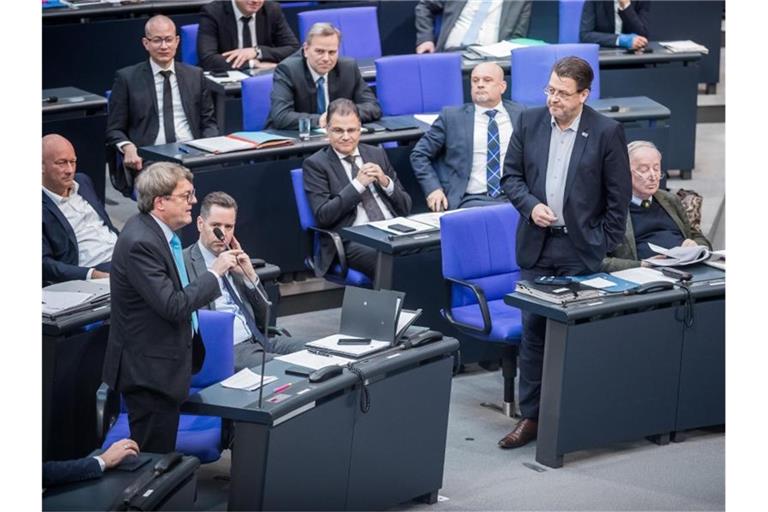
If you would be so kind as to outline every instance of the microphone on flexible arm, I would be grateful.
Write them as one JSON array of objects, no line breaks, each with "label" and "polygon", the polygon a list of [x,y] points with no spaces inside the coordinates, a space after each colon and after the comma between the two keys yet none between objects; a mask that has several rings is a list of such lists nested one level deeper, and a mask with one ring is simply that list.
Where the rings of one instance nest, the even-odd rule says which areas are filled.
[{"label": "microphone on flexible arm", "polygon": [[[241,269],[245,277],[252,285],[261,300],[265,302],[266,306],[264,313],[263,324],[263,337],[269,345],[269,320],[272,304],[271,302],[255,281],[250,278],[238,259],[238,265]],[[264,343],[259,343],[262,347],[262,356],[260,376],[261,381],[259,388],[259,408],[262,408],[262,402],[265,373],[265,359],[267,348]],[[225,242],[225,235],[219,227],[214,227],[212,231],[215,237],[224,244],[227,250],[232,250],[231,245]],[[246,310],[243,315],[249,314]]]}]

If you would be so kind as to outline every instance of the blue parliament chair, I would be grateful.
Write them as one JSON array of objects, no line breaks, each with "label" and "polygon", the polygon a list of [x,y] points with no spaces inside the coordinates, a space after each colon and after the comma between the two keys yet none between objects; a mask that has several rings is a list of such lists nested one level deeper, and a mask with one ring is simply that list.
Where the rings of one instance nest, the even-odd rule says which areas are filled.
[{"label": "blue parliament chair", "polygon": [[248,131],[259,131],[264,129],[271,107],[271,95],[273,84],[273,74],[269,73],[248,78],[241,82],[243,130]]},{"label": "blue parliament chair", "polygon": [[198,32],[199,24],[189,24],[180,26],[181,38],[181,59],[183,63],[196,66],[198,65],[197,44]]},{"label": "blue parliament chair", "polygon": [[[233,332],[234,314],[230,312],[213,311],[200,309],[198,314],[200,333],[206,349],[206,354],[203,366],[192,378],[190,395],[221,381],[232,375],[234,367],[233,340]],[[227,434],[222,431],[222,419],[217,417],[182,414],[179,423],[176,445],[176,450],[187,455],[194,455],[203,463],[213,462],[219,459],[222,450],[228,446]],[[120,412],[105,437],[101,448],[105,449],[119,439],[130,437],[128,417],[122,398],[120,398]],[[97,394],[97,412],[99,429],[103,432],[104,426],[109,424],[109,414],[106,410],[111,390],[103,383]]]},{"label": "blue parliament chair", "polygon": [[297,14],[299,33],[302,41],[306,41],[306,35],[313,24],[321,22],[330,23],[341,31],[342,35],[340,51],[340,55],[357,59],[371,59],[381,57],[382,53],[376,6],[372,7],[355,7],[331,9],[324,9],[301,12]]},{"label": "blue parliament chair", "polygon": [[330,237],[333,241],[340,263],[332,267],[324,277],[331,282],[342,285],[348,285],[371,288],[372,284],[369,278],[364,274],[348,266],[342,241],[338,233],[323,229],[317,227],[315,218],[304,188],[303,175],[303,169],[299,168],[290,171],[296,205],[300,223],[303,232],[311,237],[311,247],[312,255],[305,257],[305,265],[311,270],[315,270],[315,258],[319,250],[319,241],[321,236]]},{"label": "blue parliament chair", "polygon": [[407,115],[425,113],[437,113],[445,106],[459,106],[463,104],[463,88],[461,64],[461,55],[457,53],[437,53],[433,54],[387,56],[376,60],[377,94],[384,116]]},{"label": "blue parliament chair", "polygon": [[584,0],[559,0],[559,23],[558,42],[562,44],[580,43],[580,26],[583,8]]},{"label": "blue parliament chair", "polygon": [[521,273],[515,257],[516,229],[519,218],[517,210],[510,204],[501,204],[493,206],[467,209],[446,215],[441,218],[442,273],[447,286],[448,304],[442,311],[445,318],[460,331],[480,341],[505,344],[502,353],[502,373],[504,380],[504,413],[510,417],[514,413],[514,381],[516,374],[516,358],[522,334],[522,320],[521,311],[504,304],[504,295],[513,291]]},{"label": "blue parliament chair", "polygon": [[511,52],[510,83],[510,98],[514,101],[529,107],[542,106],[546,103],[546,96],[544,90],[548,83],[552,67],[557,60],[569,56],[577,56],[587,61],[593,69],[594,77],[590,94],[587,103],[600,97],[599,45],[595,44],[554,44],[525,47],[516,49]]}]

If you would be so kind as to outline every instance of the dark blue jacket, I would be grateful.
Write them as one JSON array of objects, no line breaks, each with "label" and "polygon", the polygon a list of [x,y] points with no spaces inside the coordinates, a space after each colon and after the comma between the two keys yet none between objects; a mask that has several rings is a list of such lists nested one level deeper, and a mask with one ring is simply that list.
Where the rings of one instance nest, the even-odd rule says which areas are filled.
[{"label": "dark blue jacket", "polygon": [[[79,251],[77,241],[72,227],[56,204],[42,191],[42,249],[43,283],[47,284],[72,280],[85,280],[89,268],[78,266],[78,257]],[[78,194],[84,198],[94,209],[110,230],[117,234],[118,232],[111,222],[104,207],[98,199],[91,180],[86,174],[77,173],[74,178],[79,184]],[[98,270],[109,271],[109,263],[104,263],[97,266]]]},{"label": "dark blue jacket", "polygon": [[103,473],[97,460],[93,457],[87,457],[79,459],[62,461],[51,461],[43,463],[43,487],[46,488],[67,483],[96,478],[101,478]]},{"label": "dark blue jacket", "polygon": [[[584,3],[580,25],[580,42],[585,43],[595,43],[605,47],[615,47],[616,43],[614,1],[586,1]],[[632,33],[649,38],[648,21],[648,13],[650,9],[650,2],[642,0],[633,0],[628,8],[618,12],[622,23],[622,34],[628,34]]]}]

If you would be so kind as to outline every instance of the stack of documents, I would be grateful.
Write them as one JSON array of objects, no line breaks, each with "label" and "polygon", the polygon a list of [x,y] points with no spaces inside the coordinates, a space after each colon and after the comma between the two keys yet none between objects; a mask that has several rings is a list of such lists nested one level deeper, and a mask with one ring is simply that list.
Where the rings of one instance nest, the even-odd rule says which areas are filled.
[{"label": "stack of documents", "polygon": [[696,52],[704,54],[708,54],[708,48],[691,40],[683,40],[679,41],[665,41],[659,42],[659,44],[674,53]]},{"label": "stack of documents", "polygon": [[42,316],[52,319],[105,306],[109,303],[110,297],[109,280],[81,281],[77,280],[53,284],[42,289]]},{"label": "stack of documents", "polygon": [[275,359],[286,363],[303,367],[315,370],[323,367],[332,365],[345,366],[354,361],[353,359],[341,357],[329,354],[322,354],[311,352],[307,350],[303,350],[288,354],[275,357]]},{"label": "stack of documents", "polygon": [[[248,368],[244,368],[244,369],[221,382],[222,386],[233,389],[239,389],[249,391],[257,390],[262,384],[261,375],[252,371]],[[277,376],[265,376],[263,380],[264,385],[268,384],[277,380]]]},{"label": "stack of documents", "polygon": [[212,137],[194,140],[186,142],[187,145],[210,153],[219,154],[227,153],[246,150],[260,149],[268,147],[280,146],[293,144],[293,138],[271,134],[266,132],[237,132],[230,135]]},{"label": "stack of documents", "polygon": [[669,250],[651,243],[648,243],[649,248],[656,253],[665,257],[662,258],[658,257],[645,258],[643,261],[654,266],[683,266],[701,262],[708,259],[711,253],[706,247],[702,246],[682,247],[674,247]]}]

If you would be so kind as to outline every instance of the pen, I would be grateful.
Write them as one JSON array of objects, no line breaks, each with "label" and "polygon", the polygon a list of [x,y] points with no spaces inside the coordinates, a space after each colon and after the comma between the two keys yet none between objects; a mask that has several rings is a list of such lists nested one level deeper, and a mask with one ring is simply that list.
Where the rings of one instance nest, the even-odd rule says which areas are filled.
[{"label": "pen", "polygon": [[273,392],[275,394],[280,393],[292,386],[292,383],[287,383],[285,384],[280,386],[276,388]]},{"label": "pen", "polygon": [[186,154],[190,154],[190,151],[183,146],[182,145],[178,145],[180,146],[177,146],[180,152]]},{"label": "pen", "polygon": [[329,354],[327,354],[316,350],[310,349],[308,349],[308,352],[313,354],[325,357],[333,357]]}]

